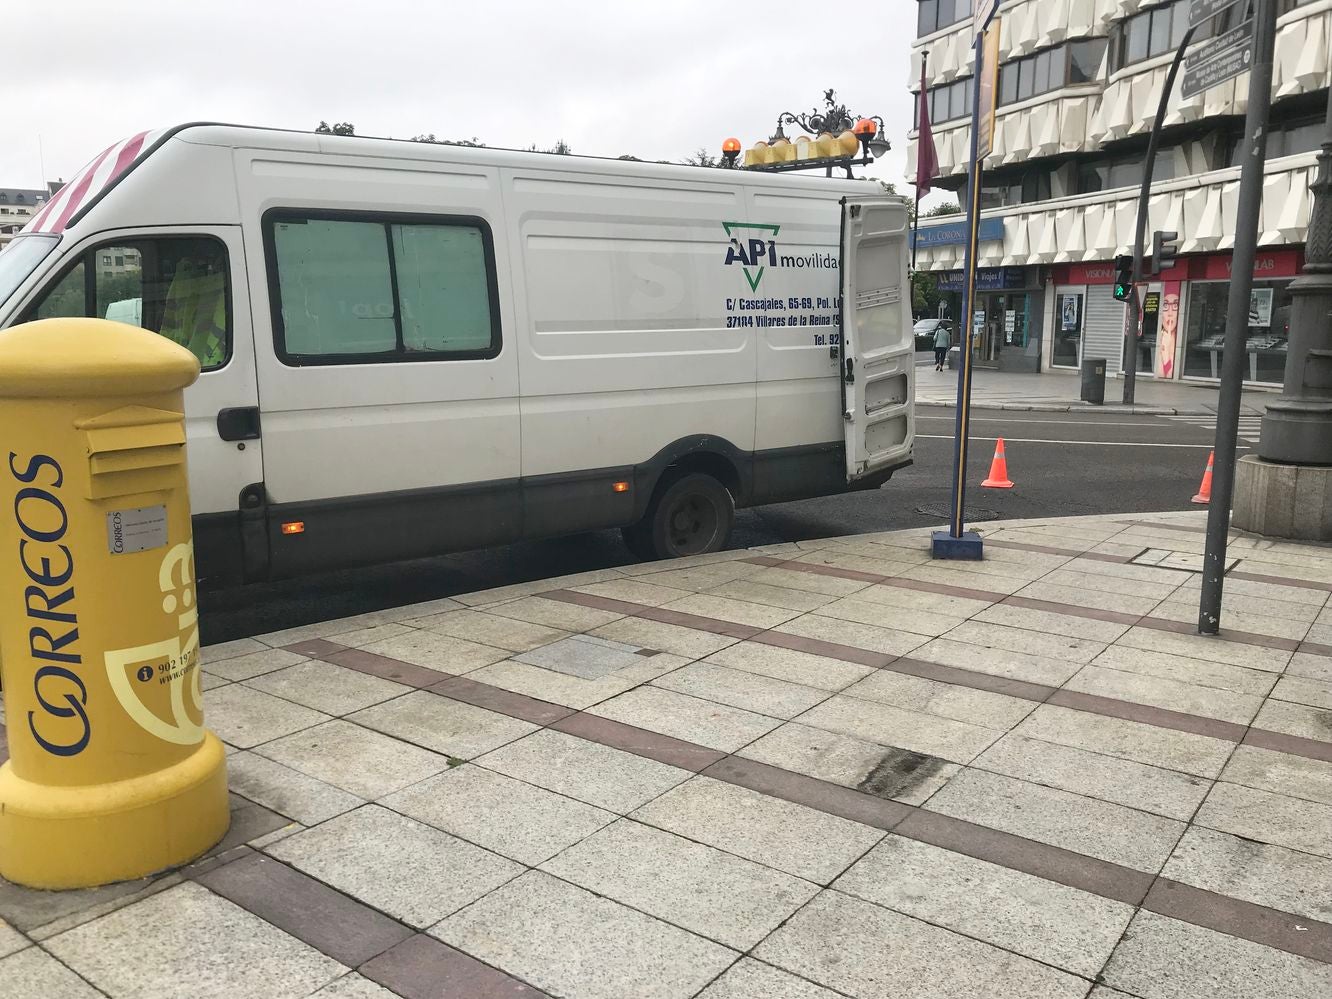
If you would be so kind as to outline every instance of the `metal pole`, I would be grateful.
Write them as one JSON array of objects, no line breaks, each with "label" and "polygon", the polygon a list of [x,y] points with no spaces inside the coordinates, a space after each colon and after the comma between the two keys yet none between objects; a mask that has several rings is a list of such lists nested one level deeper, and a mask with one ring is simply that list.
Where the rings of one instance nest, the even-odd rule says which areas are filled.
[{"label": "metal pole", "polygon": [[[919,225],[921,192],[918,177],[915,189],[915,209],[913,219],[911,258],[911,271],[914,276],[916,269],[918,230]],[[922,78],[927,80],[928,50],[922,50]],[[920,99],[922,104],[926,103],[924,89]],[[934,123],[931,120],[931,131]]]},{"label": "metal pole", "polygon": [[1143,278],[1143,265],[1145,234],[1148,218],[1150,191],[1161,129],[1177,74],[1187,48],[1191,41],[1197,26],[1189,26],[1176,52],[1160,95],[1156,117],[1151,130],[1139,195],[1133,254],[1132,286],[1129,300],[1127,304],[1125,365],[1122,401],[1124,405],[1133,405],[1135,398],[1140,318],[1137,285]]},{"label": "metal pole", "polygon": [[980,183],[982,171],[978,155],[981,78],[983,68],[984,34],[982,30],[976,34],[974,60],[973,113],[972,118],[967,221],[968,241],[966,247],[964,264],[966,279],[959,333],[960,350],[954,448],[953,499],[950,533],[953,538],[961,538],[964,533],[964,510],[969,439],[969,428],[972,370],[973,312],[976,280],[975,265],[978,254],[978,217],[980,209]]},{"label": "metal pole", "polygon": [[1220,629],[1228,529],[1234,485],[1238,421],[1246,356],[1245,348],[1261,203],[1272,80],[1277,0],[1255,0],[1253,53],[1245,127],[1242,139],[1242,168],[1239,192],[1218,405],[1213,487],[1208,517],[1198,625],[1200,634],[1217,634]]}]

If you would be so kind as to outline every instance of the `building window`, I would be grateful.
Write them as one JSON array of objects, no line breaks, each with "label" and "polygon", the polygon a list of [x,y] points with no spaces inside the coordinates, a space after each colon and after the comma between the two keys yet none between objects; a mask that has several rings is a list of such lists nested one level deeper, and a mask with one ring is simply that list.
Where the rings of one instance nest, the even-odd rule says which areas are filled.
[{"label": "building window", "polygon": [[[1129,65],[1173,51],[1181,44],[1188,27],[1191,0],[1174,0],[1123,20],[1113,27],[1110,34],[1110,72],[1115,73]],[[1240,23],[1239,18],[1247,11],[1248,3],[1240,3],[1197,26],[1191,42],[1196,43],[1223,33]]]},{"label": "building window", "polygon": [[17,204],[22,204],[26,203],[26,199],[24,194],[18,193],[15,199]]},{"label": "building window", "polygon": [[[1079,195],[1121,188],[1140,186],[1143,178],[1144,151],[1085,161],[1078,166],[1077,191]],[[1175,164],[1179,151],[1178,146],[1158,150],[1153,169],[1153,183],[1171,180],[1176,176]]]},{"label": "building window", "polygon": [[291,365],[480,359],[496,356],[501,348],[493,246],[488,226],[477,218],[386,218],[271,213],[264,221],[275,339],[280,359]]},{"label": "building window", "polygon": [[1106,43],[1104,39],[1087,39],[1072,42],[1006,63],[1001,68],[999,91],[999,104],[1004,105],[1018,102],[1071,85],[1090,82],[1099,78]]},{"label": "building window", "polygon": [[[929,110],[932,125],[971,116],[973,99],[973,78],[967,78],[953,83],[930,88],[928,92]],[[917,96],[914,106],[914,128],[919,129],[919,101]]]},{"label": "building window", "polygon": [[0,192],[0,204],[8,204],[8,194],[4,192]]},{"label": "building window", "polygon": [[[1271,125],[1267,138],[1266,159],[1271,159],[1319,150],[1325,133],[1325,118],[1319,117],[1298,119],[1290,122]],[[1227,166],[1240,165],[1242,155],[1241,142],[1243,131],[1241,127],[1232,131],[1227,138]]]},{"label": "building window", "polygon": [[972,15],[971,0],[918,0],[918,37],[922,37],[966,19]]},{"label": "building window", "polygon": [[[27,313],[27,320],[60,317],[96,317],[131,324],[163,335],[194,353],[205,371],[225,365],[230,351],[231,312],[227,255],[224,245],[209,237],[166,237],[134,241],[134,252],[145,264],[116,271],[106,268],[114,257],[127,257],[127,246],[104,247],[87,253],[49,289]],[[99,256],[104,268],[95,270]]]}]

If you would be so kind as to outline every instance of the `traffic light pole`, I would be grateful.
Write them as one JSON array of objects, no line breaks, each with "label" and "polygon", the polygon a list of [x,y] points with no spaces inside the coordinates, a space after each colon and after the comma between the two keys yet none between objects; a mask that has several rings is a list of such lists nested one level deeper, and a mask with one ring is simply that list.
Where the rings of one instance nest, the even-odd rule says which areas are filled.
[{"label": "traffic light pole", "polygon": [[1247,359],[1246,344],[1262,194],[1271,95],[1277,0],[1255,0],[1253,52],[1245,126],[1240,145],[1242,164],[1237,210],[1217,413],[1213,490],[1208,515],[1198,625],[1200,634],[1219,634],[1229,524],[1234,487],[1238,421],[1243,377]]},{"label": "traffic light pole", "polygon": [[1189,26],[1176,52],[1160,95],[1157,112],[1150,134],[1139,197],[1137,213],[1130,294],[1126,306],[1123,404],[1132,405],[1135,401],[1136,380],[1138,361],[1138,342],[1140,322],[1138,283],[1143,280],[1144,243],[1149,210],[1150,191],[1159,139],[1167,107],[1184,54],[1192,39],[1197,26]]}]

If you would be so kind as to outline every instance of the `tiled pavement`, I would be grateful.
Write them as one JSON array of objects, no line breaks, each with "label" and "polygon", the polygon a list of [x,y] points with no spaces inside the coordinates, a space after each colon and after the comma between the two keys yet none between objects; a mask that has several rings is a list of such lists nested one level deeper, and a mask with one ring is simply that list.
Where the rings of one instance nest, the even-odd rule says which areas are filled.
[{"label": "tiled pavement", "polygon": [[0,997],[200,997],[704,999],[871,997],[1328,999],[1332,981],[1332,550],[1236,537],[1222,638],[1194,635],[1202,520],[1194,513],[991,524],[985,563],[931,563],[924,531],[862,536],[585,574],[311,626],[204,650],[208,723],[228,745],[234,828],[210,859],[139,883],[56,895],[0,886]]}]

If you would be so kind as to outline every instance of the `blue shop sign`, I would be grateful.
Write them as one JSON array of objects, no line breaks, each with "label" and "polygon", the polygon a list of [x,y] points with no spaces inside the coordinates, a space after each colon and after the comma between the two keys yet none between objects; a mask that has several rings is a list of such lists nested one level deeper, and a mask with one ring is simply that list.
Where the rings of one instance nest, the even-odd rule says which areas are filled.
[{"label": "blue shop sign", "polygon": [[[979,268],[977,272],[976,290],[981,291],[995,291],[1026,288],[1026,275],[1024,267],[998,267],[996,268]],[[959,269],[937,272],[937,289],[941,291],[965,291],[966,271]]]},{"label": "blue shop sign", "polygon": [[[941,225],[922,226],[916,234],[916,247],[926,247],[952,245],[965,245],[967,241],[967,226],[965,220]],[[1002,241],[1004,234],[1003,218],[992,218],[980,220],[978,237],[979,241]]]}]

